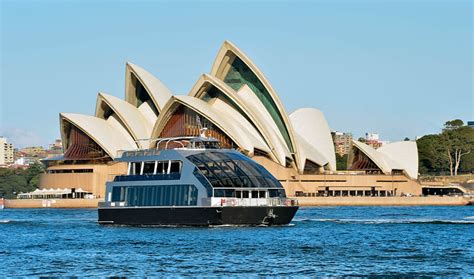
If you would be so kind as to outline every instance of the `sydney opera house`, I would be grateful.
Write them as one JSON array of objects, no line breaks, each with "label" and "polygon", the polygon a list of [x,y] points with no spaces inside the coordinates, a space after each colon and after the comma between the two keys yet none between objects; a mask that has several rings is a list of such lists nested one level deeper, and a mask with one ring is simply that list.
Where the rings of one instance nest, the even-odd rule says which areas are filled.
[{"label": "sydney opera house", "polygon": [[354,140],[348,162],[348,170],[337,170],[334,146],[329,126],[322,112],[313,108],[302,108],[288,114],[274,89],[256,65],[232,43],[225,41],[219,51],[209,74],[201,75],[187,95],[175,95],[159,80],[147,71],[131,63],[126,63],[125,84],[125,100],[103,93],[98,94],[94,116],[70,113],[60,113],[60,127],[64,150],[64,156],[45,161],[47,169],[40,182],[40,188],[81,188],[99,198],[103,196],[105,181],[116,175],[126,172],[126,166],[113,160],[124,150],[136,150],[156,147],[158,138],[180,136],[198,136],[202,127],[207,128],[207,135],[218,139],[223,147],[236,149],[260,163],[281,181],[288,194],[294,196],[395,196],[407,194],[421,195],[421,187],[416,181],[418,173],[418,159],[416,143],[408,141],[391,143],[377,149]]}]

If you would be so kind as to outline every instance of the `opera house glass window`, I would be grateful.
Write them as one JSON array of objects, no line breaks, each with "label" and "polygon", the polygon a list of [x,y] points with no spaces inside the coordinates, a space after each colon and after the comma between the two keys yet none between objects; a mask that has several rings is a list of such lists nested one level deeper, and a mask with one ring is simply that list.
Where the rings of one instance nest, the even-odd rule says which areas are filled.
[{"label": "opera house glass window", "polygon": [[283,136],[288,147],[293,152],[289,135],[281,115],[269,92],[267,91],[265,87],[259,79],[241,59],[237,57],[235,57],[227,74],[223,81],[226,83],[236,91],[238,91],[245,83],[249,86],[259,99],[268,111],[275,122],[282,135]]},{"label": "opera house glass window", "polygon": [[220,141],[221,147],[231,149],[237,146],[228,136],[206,118],[187,107],[181,105],[175,110],[173,114],[167,122],[160,135],[161,138],[188,136],[199,136],[203,127],[207,128],[206,136],[212,137]]},{"label": "opera house glass window", "polygon": [[69,124],[65,127],[66,133],[68,136],[69,144],[66,148],[64,158],[71,160],[83,160],[100,159],[109,158],[108,156],[100,146],[86,134],[72,124]]}]

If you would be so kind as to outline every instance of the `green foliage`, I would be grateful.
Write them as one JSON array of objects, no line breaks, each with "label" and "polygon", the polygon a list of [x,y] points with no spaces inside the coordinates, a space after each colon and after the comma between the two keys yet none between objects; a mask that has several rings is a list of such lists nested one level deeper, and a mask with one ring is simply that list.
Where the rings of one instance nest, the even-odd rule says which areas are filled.
[{"label": "green foliage", "polygon": [[474,152],[470,152],[472,153],[465,155],[462,159],[460,166],[460,171],[463,172],[473,172],[474,168]]},{"label": "green foliage", "polygon": [[474,172],[474,129],[465,126],[462,120],[456,119],[445,123],[443,131],[440,134],[424,136],[417,141],[419,157],[419,170],[421,174],[442,174],[449,173],[456,176],[458,172]]},{"label": "green foliage", "polygon": [[348,155],[346,154],[342,156],[337,153],[336,154],[336,169],[339,170],[347,170],[347,167]]},{"label": "green foliage", "polygon": [[455,119],[455,120],[448,121],[444,123],[445,130],[450,130],[459,128],[463,126],[464,124],[464,122],[463,121],[459,119]]},{"label": "green foliage", "polygon": [[44,172],[44,169],[42,165],[38,163],[35,163],[25,170],[19,169],[0,169],[0,197],[11,198],[15,198],[16,194],[23,192],[29,192],[34,190],[38,187],[40,174]]}]

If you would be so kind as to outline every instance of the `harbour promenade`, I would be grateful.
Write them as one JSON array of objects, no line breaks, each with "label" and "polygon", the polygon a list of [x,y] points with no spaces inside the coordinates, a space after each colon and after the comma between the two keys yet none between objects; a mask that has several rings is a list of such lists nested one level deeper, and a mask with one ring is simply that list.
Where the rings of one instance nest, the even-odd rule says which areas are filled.
[{"label": "harbour promenade", "polygon": [[[474,199],[461,196],[429,196],[423,197],[418,197],[291,197],[298,200],[299,205],[303,207],[316,206],[464,206],[474,204]],[[5,200],[5,208],[97,208],[99,202],[104,201],[101,199],[12,199],[10,200]]]},{"label": "harbour promenade", "polygon": [[103,199],[4,199],[5,208],[97,208],[100,201],[103,201]]},{"label": "harbour promenade", "polygon": [[297,197],[300,206],[462,206],[471,205],[474,201],[462,196],[418,196],[414,197]]}]

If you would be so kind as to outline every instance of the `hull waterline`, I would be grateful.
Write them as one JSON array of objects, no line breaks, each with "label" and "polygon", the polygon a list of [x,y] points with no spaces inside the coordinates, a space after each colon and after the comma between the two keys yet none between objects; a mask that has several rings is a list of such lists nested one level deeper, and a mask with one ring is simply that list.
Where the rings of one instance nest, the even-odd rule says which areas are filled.
[{"label": "hull waterline", "polygon": [[135,208],[131,207],[119,208],[99,208],[99,223],[104,224],[146,226],[203,226],[226,225],[284,225],[289,224],[296,213],[298,206],[241,206],[235,207],[145,207]]}]

